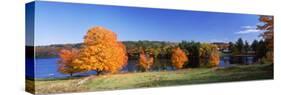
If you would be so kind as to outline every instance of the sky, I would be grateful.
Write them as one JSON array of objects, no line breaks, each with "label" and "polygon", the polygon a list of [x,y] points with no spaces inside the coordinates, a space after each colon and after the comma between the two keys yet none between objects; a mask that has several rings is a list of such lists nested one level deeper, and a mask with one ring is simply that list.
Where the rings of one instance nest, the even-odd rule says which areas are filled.
[{"label": "sky", "polygon": [[179,42],[183,40],[192,41],[190,40],[201,42],[223,42],[236,41],[239,37],[250,42],[256,39],[260,39],[259,36],[262,31],[255,29],[257,24],[261,22],[258,21],[259,15],[243,14],[236,14],[224,13],[178,10],[173,10],[149,8],[126,7],[116,6],[97,5],[87,4],[64,3],[36,1],[35,6],[35,24],[34,28],[35,34],[35,45],[65,44],[68,43],[79,43],[83,41],[83,38],[87,31],[89,29],[96,26],[102,26],[116,33],[119,41],[136,41],[140,40],[161,41]]}]

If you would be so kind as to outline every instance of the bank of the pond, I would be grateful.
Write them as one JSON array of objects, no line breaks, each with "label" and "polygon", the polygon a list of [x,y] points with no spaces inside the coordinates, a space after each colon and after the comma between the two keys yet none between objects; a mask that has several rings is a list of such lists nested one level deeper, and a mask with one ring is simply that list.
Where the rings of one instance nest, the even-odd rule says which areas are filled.
[{"label": "bank of the pond", "polygon": [[[33,77],[36,79],[47,79],[68,78],[71,76],[67,74],[63,74],[58,71],[59,65],[57,63],[59,59],[60,58],[45,58],[41,59],[37,59],[35,60],[35,64],[31,64],[30,67],[34,66],[35,71],[34,75],[32,72],[34,72],[33,69],[28,70],[30,71],[27,76],[33,78]],[[173,70],[173,66],[171,64],[170,59],[156,59],[155,58],[154,63],[151,68],[151,71],[158,71],[169,70]],[[138,72],[140,71],[138,67],[138,60],[136,59],[129,59],[127,65],[120,71],[123,72],[127,72],[129,73],[134,72]],[[233,65],[232,61],[230,56],[221,56],[220,61],[218,67],[229,67]],[[77,77],[82,76],[87,76],[96,74],[96,72],[94,71],[88,71],[90,72],[86,72],[76,73],[72,75]],[[253,57],[243,57],[244,61],[240,63],[248,64],[252,64],[255,62]],[[190,64],[189,62],[188,64]]]},{"label": "bank of the pond", "polygon": [[[69,92],[92,91],[108,90],[119,89],[140,88],[147,87],[151,87],[168,86],[177,85],[196,84],[203,83],[224,82],[237,81],[254,80],[269,79],[273,79],[273,64],[257,64],[253,65],[240,65],[227,68],[205,68],[187,69],[172,71],[149,72],[137,73],[127,73],[110,75],[92,76],[80,78],[71,79],[49,80],[43,80],[45,81],[39,80],[35,81],[35,85],[36,87],[35,91],[38,93],[56,93]],[[32,81],[27,81],[27,83],[32,83]],[[33,90],[30,87],[29,90]]]}]

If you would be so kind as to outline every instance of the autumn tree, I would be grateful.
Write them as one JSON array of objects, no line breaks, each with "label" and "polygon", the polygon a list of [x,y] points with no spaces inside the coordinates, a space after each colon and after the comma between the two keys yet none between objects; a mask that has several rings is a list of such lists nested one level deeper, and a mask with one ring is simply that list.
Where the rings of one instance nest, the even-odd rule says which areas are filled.
[{"label": "autumn tree", "polygon": [[126,49],[124,45],[120,42],[117,41],[117,37],[115,33],[109,30],[102,27],[95,27],[90,29],[89,29],[85,37],[84,38],[84,42],[77,59],[73,62],[78,65],[77,66],[76,68],[83,69],[83,70],[90,71],[94,70],[98,73],[96,74],[99,75],[103,72],[111,73],[115,73],[122,69],[127,63],[128,58],[126,53]]},{"label": "autumn tree", "polygon": [[274,17],[272,16],[268,16],[262,15],[264,16],[260,16],[259,21],[263,23],[262,25],[258,25],[257,28],[258,29],[266,31],[262,33],[262,37],[264,38],[266,44],[266,48],[268,49],[266,54],[266,58],[273,63],[274,53],[273,55],[274,49]]},{"label": "autumn tree", "polygon": [[150,53],[148,57],[145,52],[143,51],[145,50],[141,50],[140,54],[139,55],[139,66],[145,70],[146,71],[148,71],[152,66],[154,62],[154,59],[152,55]]},{"label": "autumn tree", "polygon": [[214,67],[219,65],[220,58],[218,49],[216,45],[206,43],[202,43],[200,46],[199,52],[200,58],[200,64],[201,66]]},{"label": "autumn tree", "polygon": [[80,72],[84,71],[82,70],[74,67],[76,66],[74,62],[73,61],[77,58],[78,50],[74,49],[69,50],[63,49],[62,49],[59,54],[59,56],[60,58],[58,62],[59,66],[58,71],[64,74],[70,74],[71,77],[74,73]]},{"label": "autumn tree", "polygon": [[184,63],[188,61],[188,59],[184,51],[183,51],[178,47],[177,47],[173,49],[172,52],[171,61],[173,66],[177,69],[181,69],[183,67]]},{"label": "autumn tree", "polygon": [[209,62],[208,66],[210,67],[214,67],[218,66],[220,61],[220,57],[218,52],[216,49],[214,52],[213,50],[211,54],[210,55]]}]

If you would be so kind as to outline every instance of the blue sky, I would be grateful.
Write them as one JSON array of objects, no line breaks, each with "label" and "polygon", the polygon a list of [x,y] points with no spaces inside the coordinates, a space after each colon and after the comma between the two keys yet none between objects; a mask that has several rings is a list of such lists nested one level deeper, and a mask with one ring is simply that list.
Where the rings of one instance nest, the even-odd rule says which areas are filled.
[{"label": "blue sky", "polygon": [[255,39],[259,39],[258,35],[262,32],[254,28],[259,23],[257,15],[243,14],[216,13],[212,12],[187,11],[177,10],[170,10],[146,8],[111,6],[98,5],[84,4],[62,3],[47,2],[37,1],[35,11],[35,45],[63,44],[68,43],[78,43],[83,41],[83,38],[89,28],[97,26],[101,26],[113,31],[117,34],[119,40],[124,41],[153,40],[178,42],[183,40],[205,42],[221,42],[236,41],[240,37],[246,40],[251,41]]}]

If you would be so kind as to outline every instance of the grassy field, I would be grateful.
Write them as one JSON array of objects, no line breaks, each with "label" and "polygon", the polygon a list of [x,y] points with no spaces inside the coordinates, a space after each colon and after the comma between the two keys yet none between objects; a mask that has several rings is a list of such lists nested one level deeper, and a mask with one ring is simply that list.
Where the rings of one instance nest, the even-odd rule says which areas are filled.
[{"label": "grassy field", "polygon": [[[237,81],[255,80],[268,79],[273,79],[273,64],[257,64],[253,65],[242,65],[226,68],[207,68],[185,69],[173,71],[150,72],[136,73],[127,73],[110,75],[92,76],[80,78],[70,79],[45,80],[36,80],[34,84],[36,88],[35,89],[36,93],[57,93],[70,92],[93,91],[121,89],[137,88],[150,87],[168,86],[177,85],[195,84],[204,83],[224,82]],[[32,84],[33,81],[28,81],[25,82]]]}]

